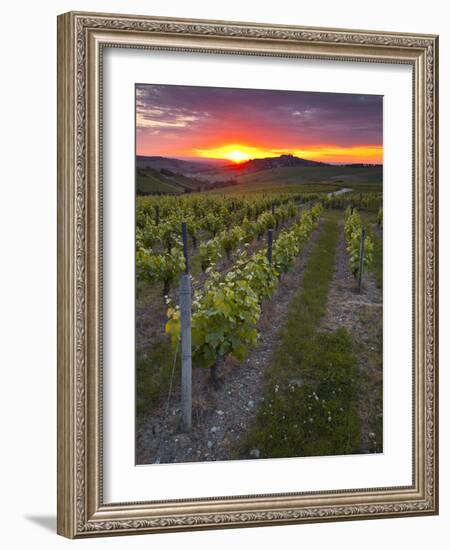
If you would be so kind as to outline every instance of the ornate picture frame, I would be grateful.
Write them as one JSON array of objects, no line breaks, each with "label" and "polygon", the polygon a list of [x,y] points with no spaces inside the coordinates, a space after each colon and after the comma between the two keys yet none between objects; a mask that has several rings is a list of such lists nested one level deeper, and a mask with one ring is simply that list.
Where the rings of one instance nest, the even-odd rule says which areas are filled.
[{"label": "ornate picture frame", "polygon": [[[438,36],[230,22],[71,12],[58,16],[58,533],[68,538],[186,530],[438,514],[438,276]],[[146,502],[105,503],[103,497],[103,396],[102,325],[103,321],[102,210],[103,163],[102,150],[102,56],[105,48],[126,48],[265,56],[404,64],[412,66],[413,82],[413,168],[413,345],[412,485],[354,489],[195,499],[153,500],[150,493]]]}]

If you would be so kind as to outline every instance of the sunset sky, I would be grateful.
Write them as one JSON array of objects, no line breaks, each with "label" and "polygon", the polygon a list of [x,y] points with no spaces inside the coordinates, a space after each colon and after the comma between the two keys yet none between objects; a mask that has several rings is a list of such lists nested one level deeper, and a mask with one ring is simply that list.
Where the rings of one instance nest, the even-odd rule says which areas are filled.
[{"label": "sunset sky", "polygon": [[196,159],[218,158],[240,162],[250,159],[292,154],[305,159],[334,163],[382,163],[382,96],[288,91],[157,85],[140,85],[136,85],[136,147],[138,155]]}]

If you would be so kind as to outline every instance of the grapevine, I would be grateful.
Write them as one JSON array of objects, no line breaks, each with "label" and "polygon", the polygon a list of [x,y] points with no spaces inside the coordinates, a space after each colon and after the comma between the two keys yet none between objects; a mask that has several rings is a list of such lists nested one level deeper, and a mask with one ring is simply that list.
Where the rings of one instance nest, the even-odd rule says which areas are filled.
[{"label": "grapevine", "polygon": [[[238,259],[233,269],[222,278],[219,273],[213,272],[207,281],[203,290],[195,293],[192,308],[193,312],[191,321],[194,365],[210,368],[217,366],[217,360],[230,354],[239,360],[244,358],[249,347],[255,343],[257,338],[257,323],[260,317],[262,301],[274,293],[281,268],[284,272],[292,266],[304,243],[317,223],[322,207],[318,205],[305,212],[290,230],[284,230],[276,240],[273,252],[273,262],[271,265],[263,252],[258,252],[249,258],[245,250]],[[180,331],[180,318],[178,309],[170,305],[167,314],[166,332],[171,335],[174,345],[178,342]]]},{"label": "grapevine", "polygon": [[152,283],[163,283],[163,295],[167,296],[173,283],[185,269],[185,261],[182,249],[178,247],[174,247],[170,252],[165,252],[160,254],[156,254],[143,248],[138,249],[136,253],[136,269],[138,278],[142,280],[146,280]]},{"label": "grapevine", "polygon": [[[345,217],[344,228],[345,237],[347,244],[347,250],[349,258],[349,268],[355,278],[358,274],[360,259],[360,253],[361,239],[363,227],[362,221],[358,211],[349,207],[346,211]],[[369,235],[365,235],[363,267],[366,267],[370,266],[373,260],[373,242]]]}]

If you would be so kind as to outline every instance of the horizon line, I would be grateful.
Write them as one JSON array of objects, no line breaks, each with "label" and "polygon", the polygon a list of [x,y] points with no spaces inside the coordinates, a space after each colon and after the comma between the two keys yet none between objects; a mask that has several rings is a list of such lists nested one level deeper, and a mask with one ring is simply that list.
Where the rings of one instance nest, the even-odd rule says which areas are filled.
[{"label": "horizon line", "polygon": [[384,162],[374,162],[359,160],[361,161],[333,161],[315,160],[287,153],[283,153],[276,156],[270,156],[250,158],[238,163],[226,158],[199,156],[178,156],[155,154],[153,155],[136,153],[136,157],[158,158],[203,163],[214,162],[212,163],[223,162],[231,165],[238,166],[251,161],[260,160],[275,159],[283,157],[291,157],[302,160],[319,164],[338,165],[358,165],[358,164],[374,166],[382,166]]}]

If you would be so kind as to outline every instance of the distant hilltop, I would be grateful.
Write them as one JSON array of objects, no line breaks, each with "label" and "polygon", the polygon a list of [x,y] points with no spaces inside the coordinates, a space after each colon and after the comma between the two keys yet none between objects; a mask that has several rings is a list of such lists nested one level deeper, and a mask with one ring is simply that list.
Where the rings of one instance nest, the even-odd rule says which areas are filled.
[{"label": "distant hilltop", "polygon": [[277,168],[301,166],[308,167],[344,166],[353,167],[359,167],[382,166],[377,164],[353,163],[339,165],[305,159],[291,154],[284,154],[277,157],[269,157],[252,159],[239,163],[235,163],[225,159],[212,159],[206,158],[197,160],[191,159],[187,160],[160,156],[136,156],[136,167],[143,169],[150,168],[158,171],[162,169],[184,174],[189,175],[205,173],[209,171],[215,171],[219,168],[225,171],[231,171],[241,173],[245,171],[252,172]]},{"label": "distant hilltop", "polygon": [[229,164],[228,160],[219,163],[215,163],[214,160],[205,159],[205,161],[189,160],[159,156],[136,156],[136,167],[139,169],[153,169],[158,171],[162,169],[171,171],[176,173],[191,174],[202,172],[215,168],[219,165]]},{"label": "distant hilltop", "polygon": [[272,169],[274,168],[294,166],[328,166],[328,164],[321,162],[304,159],[290,154],[284,154],[277,157],[270,157],[254,159],[249,160],[240,164],[240,168],[251,167],[260,170]]},{"label": "distant hilltop", "polygon": [[[240,169],[251,168],[254,170],[268,170],[276,168],[301,166],[310,167],[320,167],[335,166],[337,165],[323,162],[306,159],[289,154],[284,154],[277,157],[268,157],[248,160],[237,165]],[[368,166],[380,166],[380,165],[357,163],[353,163],[349,164],[339,164],[339,166],[367,167]]]},{"label": "distant hilltop", "polygon": [[209,170],[216,170],[219,166],[223,169],[234,170],[241,172],[244,170],[255,171],[284,167],[295,166],[329,166],[329,164],[300,158],[290,154],[284,154],[277,157],[271,157],[251,159],[240,163],[236,163],[225,159],[210,159],[206,158],[197,160],[189,160],[159,156],[137,156],[137,168],[150,168],[158,170],[163,169],[181,173],[198,173],[205,172]]}]

